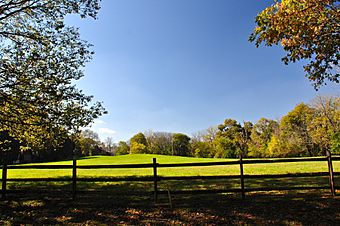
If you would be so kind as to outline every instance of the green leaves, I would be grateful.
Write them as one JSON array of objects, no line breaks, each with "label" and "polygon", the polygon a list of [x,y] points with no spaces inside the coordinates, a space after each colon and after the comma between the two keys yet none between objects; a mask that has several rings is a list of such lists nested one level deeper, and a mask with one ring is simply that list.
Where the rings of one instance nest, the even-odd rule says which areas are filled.
[{"label": "green leaves", "polygon": [[64,25],[64,17],[68,14],[78,14],[83,17],[88,16],[95,18],[99,7],[99,0],[28,0],[22,1],[14,0],[0,2],[0,107],[1,111],[0,120],[0,130],[7,131],[16,138],[25,141],[26,145],[32,148],[45,148],[55,140],[62,139],[70,133],[77,133],[81,127],[89,125],[94,119],[105,113],[101,102],[92,102],[93,97],[86,95],[74,86],[74,82],[84,76],[83,69],[92,57],[91,44],[81,39],[78,29]]}]

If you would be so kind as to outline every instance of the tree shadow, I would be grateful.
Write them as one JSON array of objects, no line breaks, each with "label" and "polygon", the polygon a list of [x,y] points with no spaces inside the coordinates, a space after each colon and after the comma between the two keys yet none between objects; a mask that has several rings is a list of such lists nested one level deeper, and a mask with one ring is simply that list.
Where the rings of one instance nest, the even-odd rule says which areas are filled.
[{"label": "tree shadow", "polygon": [[[340,225],[340,217],[339,212],[340,206],[339,197],[333,197],[329,195],[329,191],[321,190],[295,191],[258,192],[247,193],[244,201],[239,194],[171,194],[173,209],[166,205],[168,201],[166,195],[159,195],[161,205],[155,205],[152,191],[154,182],[112,182],[108,183],[98,182],[85,183],[79,182],[76,200],[72,200],[71,184],[67,182],[61,183],[41,183],[35,186],[26,184],[18,192],[8,194],[8,199],[0,202],[0,224],[15,225],[21,224],[74,225],[84,224],[95,225],[232,225]],[[196,186],[206,183],[213,187],[214,181],[205,181],[199,180],[194,183],[190,181],[174,181],[170,184],[163,184],[159,181],[161,190],[166,187],[186,189],[192,189]],[[262,186],[267,185],[271,181],[261,181],[255,180],[253,185],[257,184]],[[222,181],[222,186],[239,186],[236,179],[236,185],[229,181],[227,185]]]},{"label": "tree shadow", "polygon": [[23,224],[76,224],[133,225],[241,225],[321,225],[340,225],[338,209],[340,208],[338,196],[334,198],[320,193],[256,193],[248,194],[245,200],[234,194],[182,195],[172,195],[173,208],[154,205],[152,195],[134,195],[99,192],[87,192],[79,194],[74,202],[69,198],[61,197],[57,194],[37,195],[40,197],[17,196],[5,201],[0,202],[1,216],[0,223],[12,225]]}]

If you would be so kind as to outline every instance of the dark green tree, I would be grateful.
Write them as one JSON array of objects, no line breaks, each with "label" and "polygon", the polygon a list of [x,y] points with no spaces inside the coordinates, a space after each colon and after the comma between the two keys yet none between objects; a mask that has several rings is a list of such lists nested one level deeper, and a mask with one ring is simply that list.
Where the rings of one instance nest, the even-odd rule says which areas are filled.
[{"label": "dark green tree", "polygon": [[189,156],[191,155],[190,150],[190,137],[187,136],[187,135],[180,133],[174,133],[172,136],[172,143],[173,147],[172,151],[172,155],[183,156]]},{"label": "dark green tree", "polygon": [[219,125],[218,128],[217,137],[215,141],[217,148],[217,157],[230,157],[234,158],[240,155],[245,156],[247,155],[250,139],[252,127],[252,123],[248,122],[244,122],[244,124],[242,127],[235,119],[226,119],[223,124]]}]

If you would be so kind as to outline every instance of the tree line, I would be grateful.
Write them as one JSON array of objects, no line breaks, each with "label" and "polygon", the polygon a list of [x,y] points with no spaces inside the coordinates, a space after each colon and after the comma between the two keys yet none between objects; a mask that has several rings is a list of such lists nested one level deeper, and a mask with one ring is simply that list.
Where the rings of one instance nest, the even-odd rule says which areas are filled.
[{"label": "tree line", "polygon": [[228,118],[221,124],[196,133],[190,137],[186,134],[148,131],[144,133],[139,133],[135,135],[128,141],[121,141],[113,146],[112,151],[117,155],[141,153],[202,157],[227,158],[236,158],[240,156],[261,158],[262,157],[285,157],[308,156],[317,156],[324,155],[326,150],[331,150],[333,153],[340,154],[340,97],[334,97],[319,96],[308,104],[302,103],[299,104],[279,120],[263,118],[259,119],[256,123],[246,121],[241,123],[236,120]]},{"label": "tree line", "polygon": [[[87,129],[71,136],[67,136],[61,142],[57,140],[55,146],[40,146],[43,148],[29,149],[35,161],[58,160],[70,158],[74,156],[109,155],[144,154],[154,154],[211,158],[236,158],[240,156],[253,158],[315,156],[325,155],[325,151],[329,150],[334,154],[340,154],[340,96],[318,96],[309,103],[301,103],[285,115],[279,119],[260,118],[257,122],[253,123],[248,121],[240,122],[234,119],[228,118],[221,124],[195,133],[190,136],[182,133],[160,132],[150,130],[143,133],[139,132],[126,141],[121,141],[114,143],[112,138],[108,137],[103,143],[96,132]],[[1,132],[0,138],[4,144],[3,150],[6,146],[12,161],[17,161],[20,156],[23,161],[24,156],[20,155],[23,144],[18,140],[10,136],[5,132]]]}]

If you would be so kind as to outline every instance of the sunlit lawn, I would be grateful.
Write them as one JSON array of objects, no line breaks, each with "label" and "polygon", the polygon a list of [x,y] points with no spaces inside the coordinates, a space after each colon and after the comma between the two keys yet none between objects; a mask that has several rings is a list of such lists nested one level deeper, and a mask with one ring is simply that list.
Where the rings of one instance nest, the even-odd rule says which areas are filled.
[{"label": "sunlit lawn", "polygon": [[[97,156],[82,158],[77,161],[77,165],[107,165],[152,163],[152,159],[156,158],[158,163],[183,163],[233,161],[237,159],[192,158],[188,157],[169,156],[145,154],[136,155],[114,156]],[[276,174],[299,173],[322,172],[327,172],[328,168],[326,160],[321,162],[272,163],[264,164],[244,164],[244,173],[250,175]],[[165,168],[158,168],[158,175],[163,176],[210,176],[233,175],[239,175],[240,171],[239,165],[231,165],[227,166],[209,166],[187,167]],[[215,179],[209,180],[160,181],[159,184],[160,189],[180,190],[195,189],[219,189],[240,188],[240,179]],[[247,188],[273,186],[328,186],[328,177],[317,177],[315,178],[293,178],[271,179],[246,179],[245,183]],[[138,177],[153,176],[153,168],[141,168],[135,169],[77,169],[77,178],[112,177]],[[139,190],[144,191],[152,191],[153,187],[152,182],[93,182],[89,183],[83,182],[78,182],[78,189],[117,189],[123,191]],[[70,178],[72,174],[72,169],[53,170],[37,169],[8,169],[8,178]],[[28,188],[33,187],[54,187],[70,190],[70,182],[50,182],[28,183],[8,182],[9,188],[18,189],[24,187]],[[60,161],[58,162],[38,163],[29,165],[72,165],[72,161]],[[333,161],[334,172],[340,169],[340,161]],[[340,185],[340,178],[336,177],[336,186]]]},{"label": "sunlit lawn", "polygon": [[[96,156],[79,159],[76,165],[90,165],[131,164],[152,163],[152,159],[156,158],[158,163],[179,163],[208,162],[231,161],[236,159],[195,158],[172,156],[155,155],[147,154],[134,155],[112,156]],[[321,172],[328,172],[327,163],[325,160],[324,162],[307,162],[285,163],[255,164],[248,164],[244,165],[244,173],[252,175],[261,174],[275,174],[298,173]],[[195,176],[199,175],[203,176],[212,175],[239,175],[240,172],[239,165],[230,165],[226,166],[209,166],[187,167],[165,168],[158,168],[158,175],[163,176]],[[112,177],[135,176],[152,176],[153,172],[152,168],[139,168],[137,169],[78,169],[77,173],[79,177]],[[66,177],[71,177],[72,169],[51,170],[39,169],[8,169],[8,178],[43,178]],[[57,162],[39,163],[38,164],[49,165],[72,165],[72,161],[61,161]],[[334,171],[337,172],[340,168],[340,161],[334,161],[333,164]]]}]

